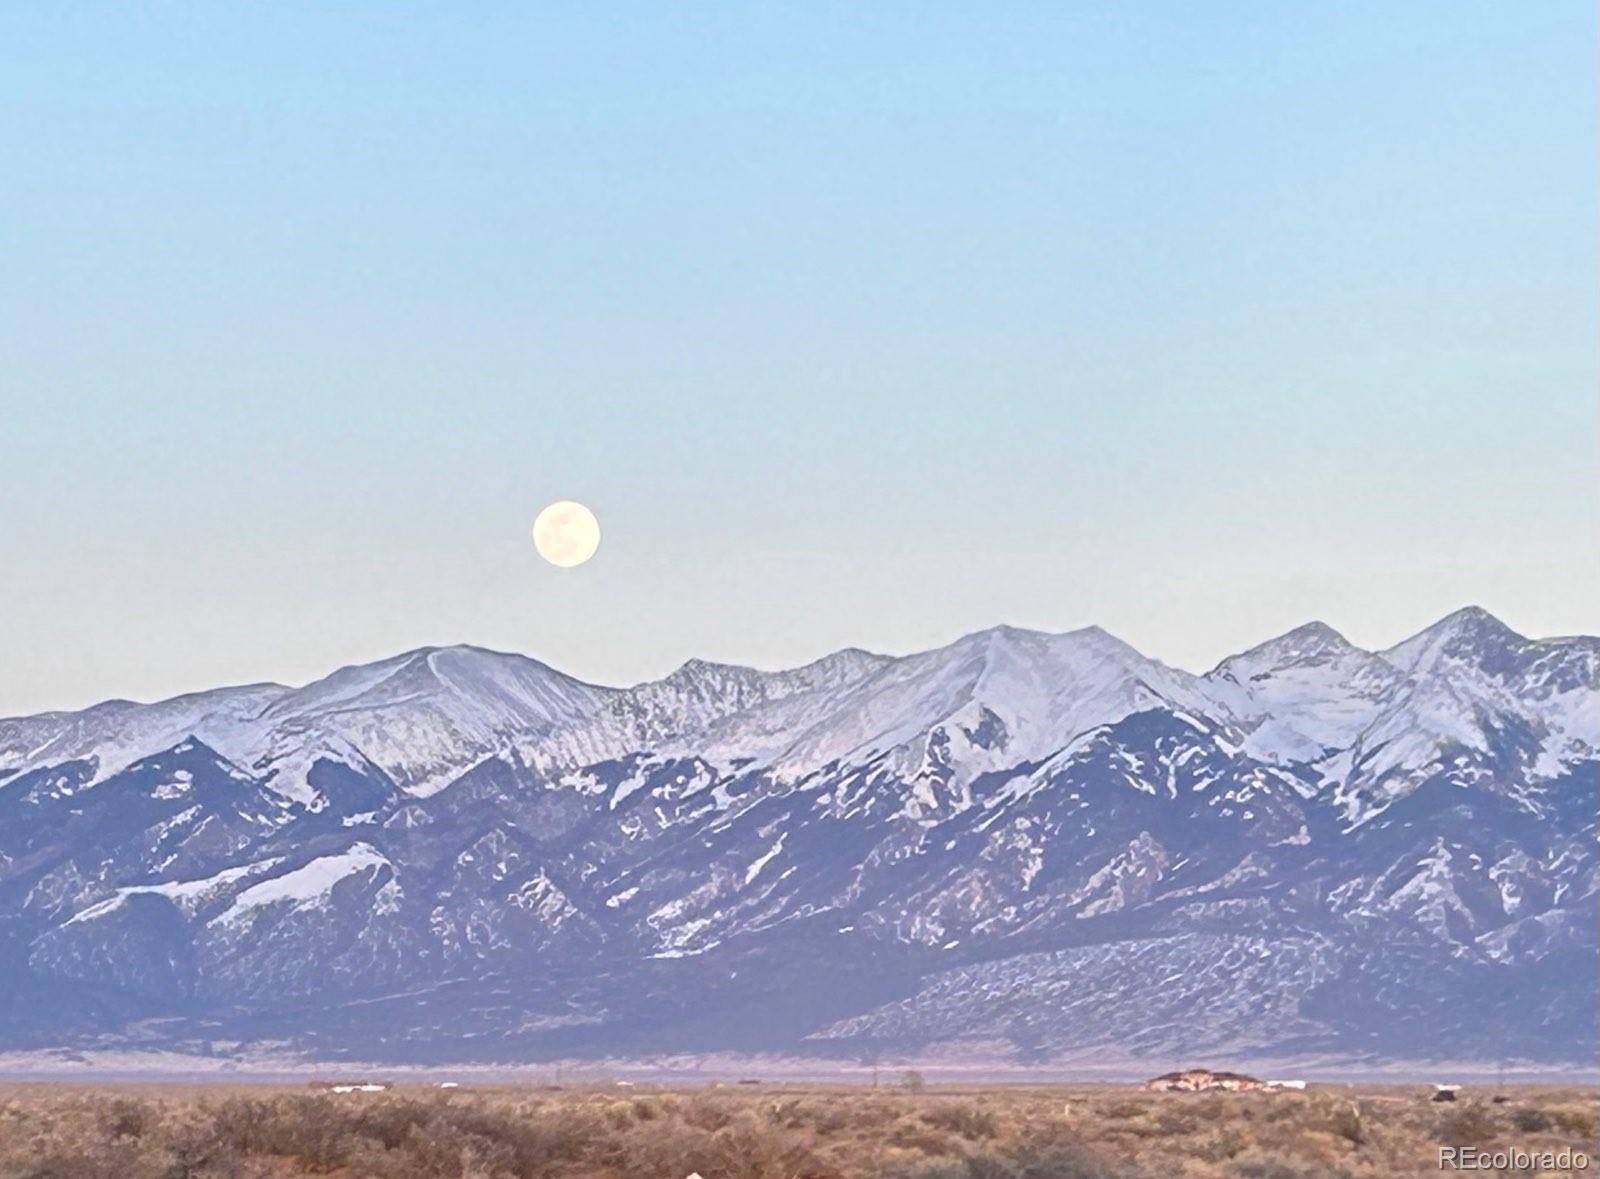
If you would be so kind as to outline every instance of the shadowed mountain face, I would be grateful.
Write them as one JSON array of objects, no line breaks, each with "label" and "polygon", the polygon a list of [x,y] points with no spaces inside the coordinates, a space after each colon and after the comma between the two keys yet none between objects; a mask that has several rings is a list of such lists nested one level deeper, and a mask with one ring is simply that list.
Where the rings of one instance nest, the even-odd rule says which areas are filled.
[{"label": "shadowed mountain face", "polygon": [[0,722],[0,1048],[85,1044],[229,1051],[235,1043],[283,1042],[320,1057],[495,1060],[733,1050],[842,1056],[963,1051],[1035,1061],[1092,1051],[1166,1059],[1208,1053],[1593,1062],[1596,973],[1596,784],[1600,766],[1600,639],[1529,640],[1471,608],[1384,652],[1364,652],[1315,622],[1226,660],[1204,677],[1164,667],[1096,628],[1053,636],[1001,627],[902,659],[850,650],[776,674],[693,661],[663,680],[623,691],[586,685],[530,659],[464,647],[416,651],[295,689],[263,685]]}]

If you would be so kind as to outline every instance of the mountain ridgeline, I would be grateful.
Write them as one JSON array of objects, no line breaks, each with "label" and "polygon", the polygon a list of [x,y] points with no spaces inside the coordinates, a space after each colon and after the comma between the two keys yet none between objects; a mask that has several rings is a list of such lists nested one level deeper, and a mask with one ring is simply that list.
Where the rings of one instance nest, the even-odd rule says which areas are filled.
[{"label": "mountain ridgeline", "polygon": [[423,649],[294,688],[256,685],[0,722],[0,1049],[107,1046],[228,1054],[271,1043],[313,1057],[427,1062],[746,1052],[860,1059],[886,1054],[1022,1061],[1298,1056],[1353,1060],[1514,1060],[1593,1065],[1597,990],[1596,787],[1600,769],[1600,639],[1523,639],[1484,611],[1466,608],[1389,650],[1369,653],[1315,622],[1225,660],[1204,677],[1170,669],[1095,627],[1056,635],[999,627],[905,658],[850,650],[780,673],[693,661],[664,679],[623,690],[587,685],[529,658],[466,647]]}]

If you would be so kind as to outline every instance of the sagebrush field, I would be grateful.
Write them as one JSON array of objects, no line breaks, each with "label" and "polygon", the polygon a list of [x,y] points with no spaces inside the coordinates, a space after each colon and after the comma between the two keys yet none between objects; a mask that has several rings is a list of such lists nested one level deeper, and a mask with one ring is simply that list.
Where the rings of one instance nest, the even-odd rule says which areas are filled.
[{"label": "sagebrush field", "polygon": [[1432,1104],[1421,1086],[1321,1086],[1302,1093],[1158,1094],[1118,1085],[869,1089],[778,1084],[678,1087],[400,1086],[388,1092],[339,1094],[296,1086],[86,1085],[43,1083],[0,1088],[0,1176],[11,1179],[279,1179],[292,1176],[388,1179],[679,1179],[697,1173],[707,1179],[1148,1179],[1308,1179],[1437,1175],[1440,1145],[1586,1151],[1591,1168],[1542,1174],[1593,1174],[1597,1093],[1586,1087],[1521,1086],[1469,1089],[1456,1104]]}]

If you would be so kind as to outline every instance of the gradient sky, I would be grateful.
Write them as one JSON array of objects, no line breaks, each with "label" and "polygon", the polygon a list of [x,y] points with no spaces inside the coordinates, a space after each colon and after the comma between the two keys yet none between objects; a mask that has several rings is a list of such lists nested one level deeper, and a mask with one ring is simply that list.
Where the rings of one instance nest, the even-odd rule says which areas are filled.
[{"label": "gradient sky", "polygon": [[[419,644],[464,641],[524,651],[590,680],[620,684],[663,674],[690,656],[786,666],[850,644],[897,653],[1000,622],[1057,630],[1097,622],[1155,656],[1191,669],[1314,617],[1382,646],[1469,602],[1534,635],[1600,630],[1596,432],[1595,19],[1590,2],[833,4],[145,3],[0,7],[0,561],[0,714],[269,678],[292,683]],[[527,531],[539,506],[561,496],[590,503],[605,529],[598,558],[569,572],[539,562]]]}]

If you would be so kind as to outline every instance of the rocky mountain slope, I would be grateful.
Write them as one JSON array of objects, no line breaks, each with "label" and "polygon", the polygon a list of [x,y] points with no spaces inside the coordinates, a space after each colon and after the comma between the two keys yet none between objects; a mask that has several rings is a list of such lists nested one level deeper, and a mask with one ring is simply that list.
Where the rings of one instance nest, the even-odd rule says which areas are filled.
[{"label": "rocky mountain slope", "polygon": [[1205,677],[1170,669],[1095,628],[1053,636],[1001,627],[899,659],[851,650],[782,673],[692,662],[663,680],[620,691],[584,684],[528,658],[465,647],[419,650],[297,688],[262,685],[0,721],[0,1046],[123,1045],[220,1052],[271,1042],[323,1057],[513,1060],[578,1055],[761,1051],[849,1057],[962,1052],[1035,1061],[1098,1051],[1163,1060],[1209,1053],[1593,1062],[1596,994],[1596,787],[1600,764],[1600,639],[1524,639],[1481,610],[1463,609],[1388,651],[1364,652],[1316,622],[1225,660]]}]

